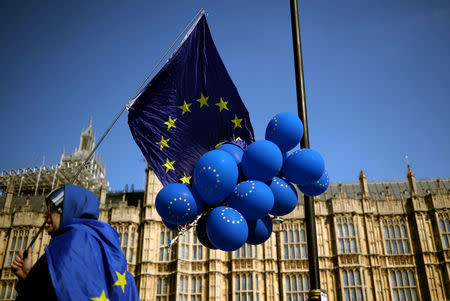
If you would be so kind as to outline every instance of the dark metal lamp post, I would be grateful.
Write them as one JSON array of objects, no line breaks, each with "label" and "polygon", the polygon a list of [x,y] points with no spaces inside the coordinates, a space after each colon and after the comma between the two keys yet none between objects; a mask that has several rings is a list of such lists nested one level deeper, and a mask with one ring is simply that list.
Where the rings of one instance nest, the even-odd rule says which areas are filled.
[{"label": "dark metal lamp post", "polygon": [[280,217],[275,215],[272,219],[272,223],[278,227],[274,230],[274,231],[276,235],[276,247],[277,267],[278,286],[279,292],[279,300],[282,301],[284,300],[284,293],[282,289],[282,280],[283,282],[281,271],[281,240],[280,236],[281,230],[281,224],[284,220]]},{"label": "dark metal lamp post", "polygon": [[[296,83],[298,110],[298,114],[304,125],[304,133],[300,144],[301,148],[309,148],[309,137],[307,117],[304,79],[300,31],[300,26],[298,10],[298,0],[290,0],[291,18],[295,67]],[[314,202],[312,197],[304,195],[305,221],[307,233],[307,246],[310,278],[310,283],[309,300],[320,300],[321,296],[318,255],[314,206]]]}]

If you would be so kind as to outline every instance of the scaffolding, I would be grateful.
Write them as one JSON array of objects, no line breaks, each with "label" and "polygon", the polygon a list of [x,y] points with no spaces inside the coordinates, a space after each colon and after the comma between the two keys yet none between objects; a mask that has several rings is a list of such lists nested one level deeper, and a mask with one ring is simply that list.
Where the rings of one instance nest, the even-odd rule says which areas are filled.
[{"label": "scaffolding", "polygon": [[[0,191],[12,193],[17,196],[30,195],[44,195],[56,188],[72,182],[73,178],[94,146],[95,138],[92,128],[92,118],[88,128],[81,132],[79,149],[74,150],[72,154],[67,154],[63,151],[59,163],[46,165],[44,163],[44,159],[41,166],[30,167],[0,171]],[[73,184],[82,186],[90,190],[95,193],[99,193],[102,186],[105,184],[106,168],[104,163],[97,153],[84,167]]]}]

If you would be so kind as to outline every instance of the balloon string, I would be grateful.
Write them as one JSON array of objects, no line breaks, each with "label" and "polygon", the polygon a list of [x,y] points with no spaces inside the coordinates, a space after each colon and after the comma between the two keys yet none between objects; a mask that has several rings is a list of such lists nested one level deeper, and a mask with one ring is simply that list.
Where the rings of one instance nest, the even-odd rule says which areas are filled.
[{"label": "balloon string", "polygon": [[194,221],[183,226],[179,226],[179,231],[177,235],[177,236],[174,237],[167,246],[169,251],[173,253],[175,253],[172,249],[172,245],[176,243],[181,236],[182,236],[193,227],[196,226],[199,219],[209,211],[205,211],[198,215]]},{"label": "balloon string", "polygon": [[[206,216],[213,208],[209,208],[200,214],[199,214],[194,221],[183,226],[179,225],[178,228],[178,233],[170,242],[166,247],[168,248],[168,252],[175,253],[172,249],[173,244],[175,244],[181,236],[182,236],[193,227],[197,225],[198,221],[201,217]],[[228,204],[227,200],[225,200],[221,202],[216,206],[221,206],[226,205]]]}]

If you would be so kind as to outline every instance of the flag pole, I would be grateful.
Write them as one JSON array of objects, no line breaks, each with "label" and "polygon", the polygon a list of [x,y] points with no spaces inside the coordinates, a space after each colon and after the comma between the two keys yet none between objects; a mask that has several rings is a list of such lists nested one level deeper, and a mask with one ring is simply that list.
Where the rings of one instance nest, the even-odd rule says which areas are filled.
[{"label": "flag pole", "polygon": [[[295,67],[296,85],[298,110],[298,114],[304,125],[304,133],[300,144],[301,148],[310,148],[308,126],[306,104],[305,89],[303,67],[299,18],[298,9],[298,0],[290,0],[291,19]],[[308,259],[310,277],[309,281],[310,283],[309,300],[320,300],[320,281],[318,255],[314,205],[314,201],[312,197],[304,195],[304,203],[306,230]]]}]

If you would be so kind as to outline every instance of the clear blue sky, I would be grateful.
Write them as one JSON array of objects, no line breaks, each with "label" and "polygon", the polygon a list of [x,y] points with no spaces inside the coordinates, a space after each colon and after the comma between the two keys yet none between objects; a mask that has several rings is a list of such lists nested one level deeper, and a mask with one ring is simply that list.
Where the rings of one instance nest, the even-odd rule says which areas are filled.
[{"label": "clear blue sky", "polygon": [[[44,1],[0,0],[0,137],[1,143],[0,170],[40,165],[45,154],[46,163],[57,163],[63,148],[69,151],[78,146],[80,133],[92,115],[97,141],[170,44],[200,8],[205,7],[210,28],[218,50],[250,114],[257,139],[264,139],[265,126],[274,114],[286,111],[297,113],[289,0],[230,1]],[[408,155],[417,178],[450,177],[450,2],[446,0],[334,1],[309,0],[299,1],[307,103],[311,146],[323,155],[332,182],[356,182],[360,169],[365,170],[369,180],[405,179],[406,167],[404,156]],[[99,149],[107,167],[107,179],[114,190],[124,189],[125,183],[143,189],[145,162],[129,131],[125,112]]]}]

